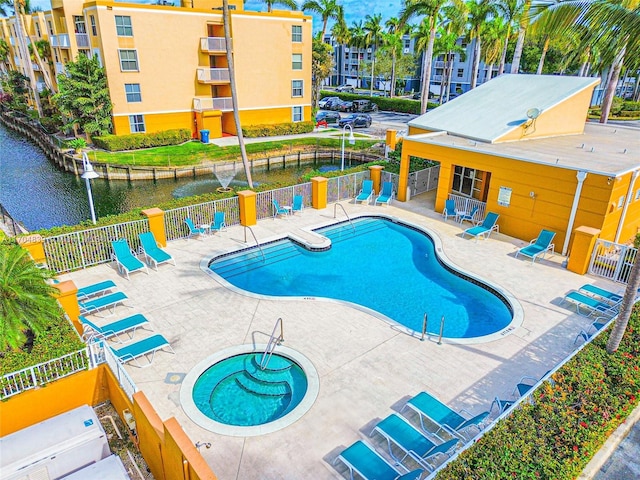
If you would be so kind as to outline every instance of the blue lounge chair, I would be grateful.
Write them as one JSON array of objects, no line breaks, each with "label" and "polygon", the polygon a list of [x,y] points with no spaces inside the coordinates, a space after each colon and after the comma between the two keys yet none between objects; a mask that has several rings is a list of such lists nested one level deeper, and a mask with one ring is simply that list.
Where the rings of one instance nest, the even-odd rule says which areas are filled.
[{"label": "blue lounge chair", "polygon": [[[123,363],[134,361],[137,366],[141,368],[151,365],[154,359],[156,351],[168,348],[171,353],[175,354],[169,343],[165,337],[159,334],[157,334],[139,341],[127,344],[119,349],[111,348],[115,356]],[[145,357],[149,363],[145,365],[141,365],[137,359],[141,357]]]},{"label": "blue lounge chair", "polygon": [[200,227],[196,227],[191,218],[187,217],[184,221],[186,224],[189,230],[188,238],[195,237],[200,237],[206,233],[206,228]]},{"label": "blue lounge chair", "polygon": [[304,208],[304,199],[302,195],[294,195],[293,199],[292,208],[292,210],[291,208],[292,213],[298,212],[302,212]]},{"label": "blue lounge chair", "polygon": [[[564,297],[564,300],[573,303],[576,307],[576,313],[589,317],[595,315],[601,315],[609,317],[615,316],[618,312],[618,307],[621,302],[613,303],[613,304],[605,301],[601,301],[576,291],[572,291]],[[582,311],[581,308],[586,309],[586,313]]]},{"label": "blue lounge chair", "polygon": [[374,191],[373,190],[373,180],[363,180],[362,188],[359,193],[354,199],[354,203],[361,202],[366,202],[368,205],[373,198]]},{"label": "blue lounge chair", "polygon": [[[388,450],[391,457],[398,463],[402,463],[408,456],[432,472],[436,466],[429,461],[434,460],[441,455],[448,456],[452,453],[459,442],[457,438],[450,440],[439,445],[437,445],[427,438],[418,430],[406,420],[397,414],[393,413],[383,420],[378,423],[374,428],[370,436],[377,432],[387,440]],[[400,458],[393,454],[392,444],[400,448],[404,453],[404,457]]]},{"label": "blue lounge chair", "polygon": [[274,214],[274,218],[278,216],[279,215],[285,216],[285,219],[289,214],[291,209],[280,206],[279,202],[276,198],[272,200]]},{"label": "blue lounge chair", "polygon": [[506,411],[508,409],[514,404],[515,404],[515,400],[505,399],[500,399],[500,398],[496,396],[493,401],[489,410],[490,412],[493,411],[494,404],[496,406],[498,411],[498,415],[500,415]]},{"label": "blue lounge chair", "polygon": [[463,233],[463,239],[466,234],[476,238],[476,242],[478,237],[482,236],[483,238],[487,239],[494,230],[499,232],[499,228],[496,222],[499,216],[497,213],[489,212],[486,216],[482,224],[465,230]]},{"label": "blue lounge chair", "polygon": [[479,224],[475,217],[477,212],[478,212],[479,207],[477,206],[473,206],[470,212],[458,212],[456,216],[457,216],[457,220],[462,224],[462,222],[467,221],[468,221],[474,225],[475,225]]},{"label": "blue lounge chair", "polygon": [[623,298],[624,292],[616,293],[610,291],[590,284],[586,284],[577,289],[581,293],[586,293],[590,295],[598,298],[605,301],[610,302],[614,304],[619,303]]},{"label": "blue lounge chair", "polygon": [[79,300],[85,300],[94,296],[104,295],[112,290],[112,289],[117,288],[116,284],[111,280],[104,281],[89,285],[79,288],[76,294]]},{"label": "blue lounge chair", "polygon": [[350,479],[354,480],[354,472],[362,478],[366,480],[414,480],[419,478],[424,471],[420,469],[403,474],[398,471],[368,445],[362,441],[358,440],[348,448],[341,452],[335,460],[334,465],[339,461],[343,463],[348,467],[350,474]]},{"label": "blue lounge chair", "polygon": [[140,270],[144,270],[148,275],[148,270],[145,264],[136,257],[130,248],[126,239],[123,238],[112,242],[113,254],[113,258],[116,262],[119,271],[126,274],[127,279],[129,279],[129,273],[130,273]]},{"label": "blue lounge chair", "polygon": [[116,306],[128,298],[123,292],[116,292],[111,294],[98,297],[91,298],[85,301],[79,301],[78,303],[81,315],[86,315],[96,313],[102,310],[111,308],[113,314]]},{"label": "blue lounge chair", "polygon": [[[457,438],[464,440],[466,432],[474,428],[478,431],[482,430],[484,421],[489,414],[488,410],[468,419],[452,409],[433,396],[426,392],[422,392],[409,400],[403,407],[401,413],[406,407],[414,410],[419,416],[421,426],[425,432],[431,433],[440,438],[437,434],[442,430]],[[428,419],[437,427],[434,433],[425,427],[424,418]]]},{"label": "blue lounge chair", "polygon": [[225,216],[225,212],[223,211],[217,211],[214,215],[214,219],[211,225],[210,230],[212,232],[219,232],[225,229],[226,229]]},{"label": "blue lounge chair", "polygon": [[394,198],[393,183],[391,182],[383,182],[382,190],[379,196],[375,200],[374,205],[383,204],[390,205],[391,200]]},{"label": "blue lounge chair", "polygon": [[516,259],[520,253],[521,254],[531,258],[533,264],[538,256],[543,256],[549,251],[553,253],[554,249],[554,245],[552,241],[556,233],[548,230],[542,229],[538,237],[531,241],[529,245],[520,249],[516,253]]},{"label": "blue lounge chair", "polygon": [[457,211],[454,200],[450,199],[445,201],[445,207],[442,213],[443,217],[444,217],[445,221],[449,219],[447,218],[451,216],[457,218]]},{"label": "blue lounge chair", "polygon": [[581,338],[586,342],[594,335],[612,320],[603,317],[599,317],[585,330],[581,330],[576,337],[574,341],[574,345]]},{"label": "blue lounge chair", "polygon": [[141,314],[137,314],[115,321],[101,327],[97,325],[81,315],[79,318],[83,326],[83,339],[90,341],[96,339],[110,339],[114,337],[119,343],[123,343],[120,339],[119,335],[124,333],[128,334],[129,339],[132,339],[137,328],[142,328],[150,322]]},{"label": "blue lounge chair", "polygon": [[150,266],[152,263],[156,270],[158,265],[164,263],[173,262],[174,266],[177,264],[171,255],[167,253],[159,247],[152,232],[139,233],[139,237],[141,244],[142,252],[145,256]]}]

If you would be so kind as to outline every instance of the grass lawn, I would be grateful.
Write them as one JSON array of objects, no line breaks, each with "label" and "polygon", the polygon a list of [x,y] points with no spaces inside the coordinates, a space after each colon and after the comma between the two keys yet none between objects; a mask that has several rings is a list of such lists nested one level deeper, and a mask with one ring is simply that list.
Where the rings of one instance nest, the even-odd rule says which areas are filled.
[{"label": "grass lawn", "polygon": [[[186,166],[228,160],[234,160],[240,158],[240,150],[239,146],[220,147],[213,144],[204,144],[198,141],[192,141],[181,145],[161,147],[134,151],[118,152],[92,151],[88,152],[89,159],[94,162],[122,165],[165,166]],[[341,139],[308,137],[278,141],[268,141],[256,143],[246,143],[246,150],[250,159],[308,150],[313,150],[317,147],[339,149],[341,145]],[[363,140],[349,147],[353,150],[365,150],[379,141],[373,140]]]}]

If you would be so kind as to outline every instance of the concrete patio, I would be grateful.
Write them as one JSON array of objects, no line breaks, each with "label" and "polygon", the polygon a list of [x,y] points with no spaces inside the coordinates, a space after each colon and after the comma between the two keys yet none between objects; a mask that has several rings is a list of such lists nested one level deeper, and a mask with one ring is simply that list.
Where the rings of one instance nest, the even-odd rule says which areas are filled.
[{"label": "concrete patio", "polygon": [[[80,286],[110,278],[128,295],[130,308],[119,307],[113,319],[140,312],[149,318],[155,331],[166,336],[177,354],[159,352],[149,368],[126,367],[139,389],[143,390],[163,419],[175,416],[193,441],[210,442],[212,448],[200,451],[220,480],[277,478],[282,479],[320,479],[343,478],[344,468],[331,465],[339,452],[361,437],[375,445],[381,445],[380,438],[367,438],[375,422],[400,409],[406,400],[424,389],[456,409],[464,408],[474,414],[488,409],[494,396],[507,397],[522,375],[540,377],[575,349],[574,340],[578,332],[591,324],[587,318],[577,315],[573,307],[560,301],[565,294],[587,282],[618,291],[620,286],[595,277],[576,275],[563,268],[560,254],[534,264],[524,257],[514,258],[514,253],[526,243],[498,233],[486,241],[461,238],[462,226],[450,219],[447,223],[433,209],[433,196],[428,194],[388,207],[363,206],[341,201],[349,216],[381,212],[426,227],[438,234],[447,257],[462,268],[501,286],[517,298],[524,311],[523,325],[496,341],[468,345],[438,344],[433,337],[423,342],[400,329],[371,315],[342,304],[311,299],[259,299],[229,291],[200,269],[202,259],[245,246],[243,227],[237,226],[201,239],[172,241],[165,249],[176,258],[177,266],[161,265],[158,271],[131,274],[131,281],[119,275],[111,263],[62,276]],[[312,362],[321,378],[318,398],[308,413],[295,423],[277,432],[255,437],[232,437],[212,433],[191,422],[179,403],[180,385],[166,381],[174,374],[186,374],[201,360],[220,350],[243,344],[266,343],[278,316],[284,320],[285,345],[300,352]],[[334,222],[332,205],[323,210],[308,209],[288,219],[263,219],[253,229],[261,243],[299,228],[315,227]],[[149,333],[136,333],[137,339]],[[345,218],[338,208],[338,219]],[[106,320],[93,316],[99,323]]]}]

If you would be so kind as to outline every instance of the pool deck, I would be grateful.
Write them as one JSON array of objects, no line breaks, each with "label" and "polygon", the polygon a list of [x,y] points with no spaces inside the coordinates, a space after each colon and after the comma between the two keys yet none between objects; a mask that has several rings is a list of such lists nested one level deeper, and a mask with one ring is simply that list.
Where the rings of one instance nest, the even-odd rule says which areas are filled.
[{"label": "pool deck", "polygon": [[[139,389],[143,390],[163,420],[175,416],[193,442],[211,442],[211,448],[200,451],[220,480],[243,479],[323,479],[344,478],[344,467],[331,465],[339,452],[360,438],[382,447],[380,439],[367,437],[376,422],[402,407],[406,400],[424,389],[455,408],[463,408],[474,414],[488,409],[494,396],[508,397],[521,375],[540,377],[575,349],[574,340],[578,332],[588,326],[591,320],[576,314],[572,305],[560,303],[565,294],[586,282],[617,291],[620,286],[599,278],[577,275],[563,268],[560,254],[532,264],[530,260],[513,255],[525,242],[495,233],[487,241],[461,238],[462,227],[452,219],[447,222],[433,210],[432,198],[421,196],[406,203],[396,202],[387,208],[341,202],[350,216],[381,212],[428,228],[440,237],[446,256],[458,266],[497,284],[515,296],[524,310],[524,323],[510,334],[488,343],[457,345],[428,340],[423,342],[400,329],[364,312],[336,302],[299,299],[257,299],[230,291],[199,269],[202,259],[245,246],[243,227],[236,226],[202,239],[172,241],[166,249],[177,260],[177,266],[161,265],[158,271],[131,274],[130,281],[119,275],[110,263],[62,276],[80,286],[111,278],[129,298],[129,308],[120,307],[110,319],[91,318],[103,322],[139,312],[148,317],[155,332],[163,334],[171,343],[176,355],[159,351],[149,368],[126,367]],[[185,374],[206,357],[218,351],[241,344],[266,343],[278,317],[283,317],[285,345],[305,355],[317,369],[320,380],[319,394],[310,411],[292,425],[274,433],[251,437],[232,437],[212,433],[194,424],[182,410],[179,400],[181,385],[167,381],[172,374]],[[261,220],[253,229],[260,242],[300,229],[332,223],[334,206],[319,210],[308,208],[290,218]],[[371,278],[371,282],[403,280]],[[385,262],[384,258],[371,258],[372,262]],[[136,340],[150,333],[136,333]]]}]

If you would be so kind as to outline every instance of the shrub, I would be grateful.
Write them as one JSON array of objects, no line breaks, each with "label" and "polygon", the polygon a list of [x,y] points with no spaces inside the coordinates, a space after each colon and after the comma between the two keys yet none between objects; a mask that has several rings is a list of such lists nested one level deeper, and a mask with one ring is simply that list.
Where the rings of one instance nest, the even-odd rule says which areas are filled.
[{"label": "shrub", "polygon": [[133,150],[138,149],[180,144],[190,140],[192,135],[191,129],[175,129],[171,130],[142,134],[120,135],[109,135],[93,137],[92,140],[97,147],[105,150],[112,151]]},{"label": "shrub", "polygon": [[269,124],[245,126],[242,129],[243,135],[248,138],[265,137],[281,135],[289,135],[294,134],[309,133],[313,131],[315,124],[312,122],[288,122],[290,123],[276,124]]},{"label": "shrub", "polygon": [[554,382],[547,382],[533,393],[533,404],[525,404],[499,423],[437,475],[437,480],[503,478],[569,480],[577,477],[613,430],[620,425],[640,402],[640,310],[636,308],[630,320],[627,331],[617,352],[611,355],[606,353],[607,332],[603,332],[552,376]]},{"label": "shrub", "polygon": [[75,138],[64,143],[67,148],[71,148],[78,152],[83,149],[87,147],[87,143],[84,139],[80,138]]}]

